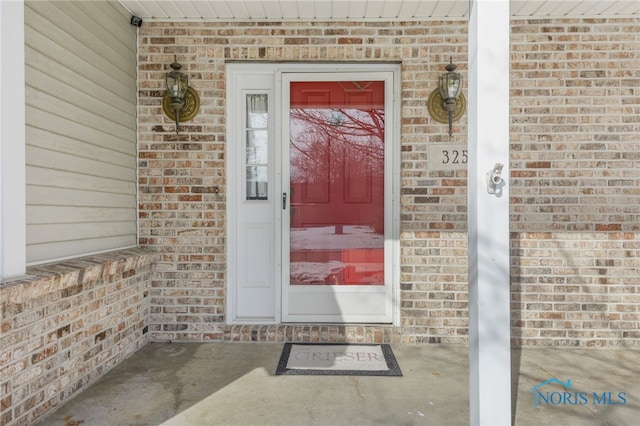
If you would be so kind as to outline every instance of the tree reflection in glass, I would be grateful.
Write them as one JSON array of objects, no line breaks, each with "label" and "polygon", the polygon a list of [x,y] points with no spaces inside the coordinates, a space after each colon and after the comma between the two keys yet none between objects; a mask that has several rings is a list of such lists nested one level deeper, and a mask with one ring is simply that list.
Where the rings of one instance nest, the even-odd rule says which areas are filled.
[{"label": "tree reflection in glass", "polygon": [[291,236],[290,271],[291,284],[358,285],[384,285],[384,83],[380,81],[357,81],[353,82],[299,82],[291,84],[290,123]]}]

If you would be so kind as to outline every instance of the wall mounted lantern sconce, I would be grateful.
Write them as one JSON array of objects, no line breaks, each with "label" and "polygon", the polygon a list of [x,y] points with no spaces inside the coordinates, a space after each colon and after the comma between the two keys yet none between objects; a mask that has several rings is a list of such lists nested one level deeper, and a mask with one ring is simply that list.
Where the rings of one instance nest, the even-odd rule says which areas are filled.
[{"label": "wall mounted lantern sconce", "polygon": [[428,110],[432,118],[436,121],[449,124],[449,136],[451,139],[453,122],[459,120],[466,110],[466,100],[462,92],[462,76],[454,70],[458,67],[452,63],[452,58],[450,58],[450,63],[446,67],[447,73],[443,74],[439,76],[439,87],[432,92],[428,100]]},{"label": "wall mounted lantern sconce", "polygon": [[192,87],[188,86],[188,76],[179,70],[183,67],[177,62],[177,57],[170,66],[173,70],[166,75],[166,91],[163,97],[163,108],[165,115],[176,122],[176,135],[180,131],[179,123],[190,120],[196,116],[199,110],[200,102],[198,95]]}]

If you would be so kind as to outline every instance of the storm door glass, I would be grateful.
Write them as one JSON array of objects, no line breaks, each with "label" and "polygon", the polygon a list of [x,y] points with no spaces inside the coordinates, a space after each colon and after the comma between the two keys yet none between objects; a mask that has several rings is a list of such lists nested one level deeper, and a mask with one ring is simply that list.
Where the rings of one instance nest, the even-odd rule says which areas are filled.
[{"label": "storm door glass", "polygon": [[312,82],[291,82],[289,116],[290,128],[290,285],[355,285],[384,286],[384,138],[385,129],[383,81],[334,81]]}]

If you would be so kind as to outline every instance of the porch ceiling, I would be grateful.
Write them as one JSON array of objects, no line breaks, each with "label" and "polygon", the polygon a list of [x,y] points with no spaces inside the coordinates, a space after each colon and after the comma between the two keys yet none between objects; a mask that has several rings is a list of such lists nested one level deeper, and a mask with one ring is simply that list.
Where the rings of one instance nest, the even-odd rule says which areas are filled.
[{"label": "porch ceiling", "polygon": [[[351,20],[419,20],[442,19],[468,19],[470,0],[208,0],[119,0],[119,2],[133,14],[145,20],[306,20],[322,19]],[[511,17],[516,18],[575,17],[640,17],[640,0],[510,0]]]}]

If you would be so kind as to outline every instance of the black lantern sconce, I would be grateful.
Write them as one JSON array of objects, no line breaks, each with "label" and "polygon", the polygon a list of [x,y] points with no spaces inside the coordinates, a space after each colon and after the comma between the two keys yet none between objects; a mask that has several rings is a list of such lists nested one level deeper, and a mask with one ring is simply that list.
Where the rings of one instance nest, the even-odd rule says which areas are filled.
[{"label": "black lantern sconce", "polygon": [[428,101],[428,110],[432,118],[441,123],[448,123],[449,127],[449,136],[451,139],[453,122],[459,120],[466,110],[466,100],[462,92],[463,79],[460,74],[455,72],[457,66],[453,64],[451,57],[450,62],[446,67],[447,73],[443,74],[439,77],[439,87],[430,94]]},{"label": "black lantern sconce", "polygon": [[166,91],[163,97],[163,109],[166,115],[176,123],[176,135],[180,131],[179,123],[190,120],[196,116],[199,110],[200,102],[198,95],[193,88],[188,85],[188,76],[179,70],[183,67],[177,62],[177,58],[170,65],[172,71],[166,74]]}]

